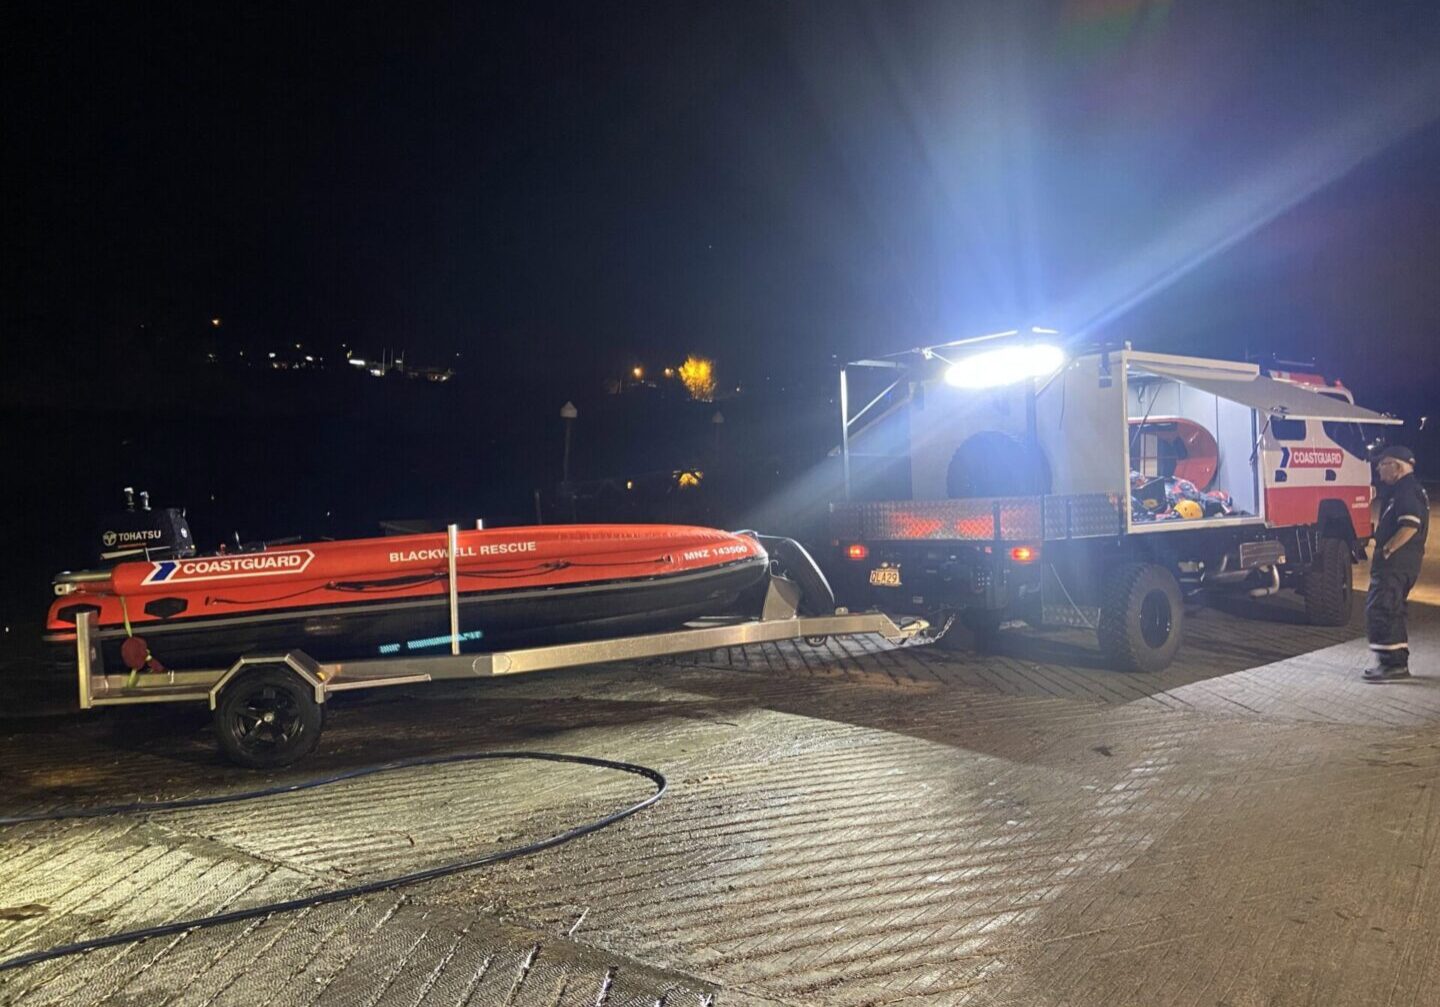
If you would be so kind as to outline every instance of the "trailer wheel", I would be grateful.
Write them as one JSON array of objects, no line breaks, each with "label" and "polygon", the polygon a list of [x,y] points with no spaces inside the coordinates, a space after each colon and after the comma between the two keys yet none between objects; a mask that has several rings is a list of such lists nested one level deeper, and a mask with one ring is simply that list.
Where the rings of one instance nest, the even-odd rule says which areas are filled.
[{"label": "trailer wheel", "polygon": [[1353,576],[1350,547],[1343,539],[1325,538],[1320,541],[1311,565],[1305,572],[1302,583],[1307,619],[1312,625],[1343,626],[1349,622],[1352,608]]},{"label": "trailer wheel", "polygon": [[1184,619],[1183,599],[1176,579],[1167,569],[1153,564],[1135,563],[1120,567],[1108,578],[1097,634],[1102,651],[1118,670],[1148,672],[1161,671],[1171,663],[1180,645]]},{"label": "trailer wheel", "polygon": [[294,673],[284,667],[261,667],[243,673],[222,689],[214,714],[214,724],[221,748],[232,761],[249,768],[270,769],[289,765],[313,751],[318,743],[324,720],[324,707],[315,700],[313,690]]}]

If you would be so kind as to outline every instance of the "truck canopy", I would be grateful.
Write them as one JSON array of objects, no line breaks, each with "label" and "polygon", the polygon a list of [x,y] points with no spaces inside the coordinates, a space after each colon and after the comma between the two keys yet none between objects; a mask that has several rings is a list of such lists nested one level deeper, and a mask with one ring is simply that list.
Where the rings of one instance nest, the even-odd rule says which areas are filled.
[{"label": "truck canopy", "polygon": [[1135,354],[1138,364],[1154,375],[1175,380],[1227,400],[1247,406],[1263,414],[1298,419],[1392,425],[1401,424],[1402,420],[1360,407],[1342,399],[1318,393],[1303,386],[1261,375],[1258,368],[1212,367],[1156,361]]},{"label": "truck canopy", "polygon": [[[1371,473],[1366,458],[1365,425],[1398,425],[1401,420],[1355,405],[1344,388],[1272,378],[1254,364],[1125,349],[1082,352],[1049,377],[976,390],[949,386],[942,368],[919,355],[915,365],[866,360],[851,366],[884,368],[888,387],[852,417],[842,374],[842,404],[846,421],[845,453],[863,441],[862,452],[846,454],[846,488],[865,537],[1006,540],[1009,534],[1070,538],[1236,525],[1309,526],[1316,521],[1320,503],[1333,500],[1348,510],[1357,530],[1368,528]],[[1195,506],[1179,509],[1181,497]]]}]

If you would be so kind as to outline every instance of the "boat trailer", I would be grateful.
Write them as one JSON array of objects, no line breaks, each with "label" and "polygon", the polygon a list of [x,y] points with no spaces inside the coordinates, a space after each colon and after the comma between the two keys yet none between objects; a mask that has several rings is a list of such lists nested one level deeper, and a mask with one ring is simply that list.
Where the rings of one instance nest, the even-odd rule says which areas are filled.
[{"label": "boat trailer", "polygon": [[79,704],[82,709],[132,704],[206,702],[212,712],[221,747],[230,759],[252,769],[280,768],[311,753],[320,739],[327,699],[340,692],[450,680],[483,679],[627,660],[661,657],[746,645],[802,639],[818,646],[827,637],[877,635],[893,643],[902,643],[930,629],[925,619],[897,622],[881,612],[851,613],[842,608],[827,616],[799,615],[800,588],[792,581],[772,572],[760,618],[706,618],[666,632],[493,652],[462,654],[453,574],[451,578],[449,654],[410,654],[322,663],[299,650],[243,655],[227,668],[111,673],[94,638],[94,613],[78,613],[75,625]]}]

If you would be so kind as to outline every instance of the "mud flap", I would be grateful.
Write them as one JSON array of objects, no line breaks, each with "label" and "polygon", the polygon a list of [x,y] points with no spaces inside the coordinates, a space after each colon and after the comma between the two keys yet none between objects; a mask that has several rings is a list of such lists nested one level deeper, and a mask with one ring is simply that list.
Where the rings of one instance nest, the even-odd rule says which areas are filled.
[{"label": "mud flap", "polygon": [[800,588],[800,596],[795,606],[801,616],[826,616],[834,613],[836,605],[834,592],[815,560],[801,544],[790,538],[768,536],[756,534],[755,538],[764,547],[771,557],[773,573],[777,573],[791,581]]}]

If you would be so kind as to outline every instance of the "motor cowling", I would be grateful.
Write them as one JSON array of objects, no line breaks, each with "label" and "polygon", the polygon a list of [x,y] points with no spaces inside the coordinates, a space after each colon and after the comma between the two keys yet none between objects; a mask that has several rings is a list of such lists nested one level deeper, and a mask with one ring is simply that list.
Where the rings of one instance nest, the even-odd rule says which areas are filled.
[{"label": "motor cowling", "polygon": [[135,507],[135,493],[126,489],[127,508],[105,518],[96,534],[95,542],[100,563],[106,565],[138,558],[181,558],[194,555],[196,550],[188,523],[183,510],[176,508],[150,509],[147,493],[140,493],[141,506]]}]

